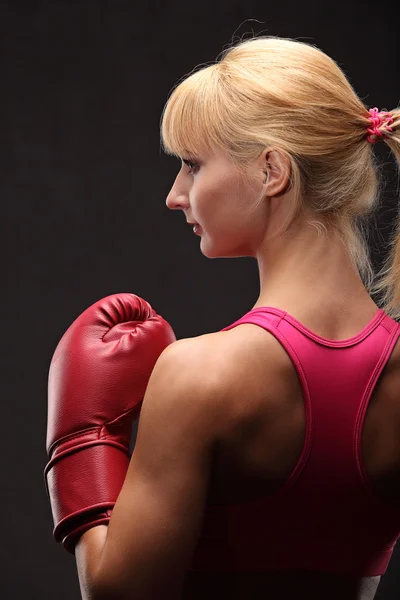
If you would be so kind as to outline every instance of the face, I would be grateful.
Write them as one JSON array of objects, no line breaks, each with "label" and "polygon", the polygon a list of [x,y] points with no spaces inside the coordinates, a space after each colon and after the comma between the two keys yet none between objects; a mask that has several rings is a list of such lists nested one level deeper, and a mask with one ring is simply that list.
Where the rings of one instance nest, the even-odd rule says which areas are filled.
[{"label": "face", "polygon": [[225,151],[220,150],[212,155],[204,155],[193,158],[183,157],[181,168],[167,197],[166,204],[172,210],[182,210],[186,221],[198,224],[197,233],[200,237],[200,247],[203,254],[209,258],[243,256],[255,256],[258,248],[264,236],[267,221],[266,204],[263,200],[264,194],[263,182],[265,177],[259,160],[250,165],[244,177],[230,160]]}]

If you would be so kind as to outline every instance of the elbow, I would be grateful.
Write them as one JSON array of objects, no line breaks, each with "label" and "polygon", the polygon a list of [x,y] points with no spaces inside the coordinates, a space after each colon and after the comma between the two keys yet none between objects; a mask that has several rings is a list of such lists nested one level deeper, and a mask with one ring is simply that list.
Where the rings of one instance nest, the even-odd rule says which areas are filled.
[{"label": "elbow", "polygon": [[129,593],[125,590],[122,591],[115,581],[107,581],[101,580],[96,582],[92,589],[92,595],[90,596],[90,600],[135,600],[135,596],[134,592],[130,591]]},{"label": "elbow", "polygon": [[178,590],[172,590],[168,587],[167,596],[165,588],[161,589],[153,584],[150,589],[146,590],[142,589],[133,591],[131,587],[130,592],[126,589],[122,591],[119,586],[113,585],[107,585],[103,584],[98,586],[93,590],[93,594],[90,596],[90,600],[165,600],[166,597],[169,600],[181,600],[182,589]]},{"label": "elbow", "polygon": [[[128,600],[128,597],[124,594],[123,596],[114,589],[112,590],[108,587],[103,587],[105,586],[99,587],[99,586],[93,589],[89,600]],[[129,598],[129,600],[132,600],[132,594]]]},{"label": "elbow", "polygon": [[[126,598],[126,596],[122,596],[115,588],[115,586],[105,583],[103,580],[101,581],[98,580],[92,584],[88,600],[122,600]],[[132,597],[129,599],[132,600]]]},{"label": "elbow", "polygon": [[[127,600],[127,595],[122,596],[115,591],[111,591],[107,589],[103,588],[97,588],[91,592],[90,600]],[[128,600],[132,600],[131,596]]]}]

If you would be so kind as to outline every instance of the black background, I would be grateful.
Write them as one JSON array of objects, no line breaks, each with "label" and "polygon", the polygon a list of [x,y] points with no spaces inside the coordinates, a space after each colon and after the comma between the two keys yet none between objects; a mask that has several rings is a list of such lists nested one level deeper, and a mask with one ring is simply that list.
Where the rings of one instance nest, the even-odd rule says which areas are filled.
[{"label": "black background", "polygon": [[[0,2],[0,141],[0,196],[3,209],[2,229],[3,255],[6,276],[2,279],[3,314],[2,390],[2,526],[0,598],[73,600],[80,597],[74,558],[53,542],[50,509],[44,486],[47,375],[50,358],[61,335],[78,314],[98,299],[113,293],[129,291],[144,297],[172,324],[179,339],[221,329],[250,310],[258,295],[257,265],[252,259],[208,260],[199,253],[199,240],[186,225],[183,213],[168,211],[164,201],[178,169],[178,162],[160,152],[159,119],[168,94],[176,81],[200,63],[213,61],[225,45],[251,32],[297,38],[314,43],[338,61],[367,105],[390,109],[399,103],[399,42],[394,0],[381,5],[342,3],[325,4],[318,0],[266,2],[211,1],[195,2],[53,2]],[[385,147],[377,148],[387,183],[377,221],[372,230],[371,247],[376,267],[384,256],[384,243],[394,222],[397,209],[395,168]],[[398,598],[400,553],[396,551],[378,592],[378,600]]]}]

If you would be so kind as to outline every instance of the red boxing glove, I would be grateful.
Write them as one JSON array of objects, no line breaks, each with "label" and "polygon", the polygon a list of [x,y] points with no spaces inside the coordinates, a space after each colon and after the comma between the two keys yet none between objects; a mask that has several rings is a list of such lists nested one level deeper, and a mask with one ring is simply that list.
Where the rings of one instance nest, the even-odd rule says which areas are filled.
[{"label": "red boxing glove", "polygon": [[96,525],[108,523],[115,503],[123,484],[130,460],[129,445],[133,420],[138,417],[148,381],[157,359],[164,349],[176,339],[171,326],[142,299],[127,293],[109,296],[97,302],[81,314],[68,329],[57,346],[50,365],[48,389],[47,451],[50,459],[45,469],[45,485],[50,499],[55,529],[53,534],[57,542],[62,541],[65,548],[72,553],[79,538],[86,530]]}]

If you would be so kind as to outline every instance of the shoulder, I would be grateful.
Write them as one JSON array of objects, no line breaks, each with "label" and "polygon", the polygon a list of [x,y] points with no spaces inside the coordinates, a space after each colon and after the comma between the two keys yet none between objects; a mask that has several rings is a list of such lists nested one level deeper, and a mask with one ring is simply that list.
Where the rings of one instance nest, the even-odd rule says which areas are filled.
[{"label": "shoulder", "polygon": [[251,362],[252,335],[242,330],[235,329],[227,331],[221,331],[190,338],[185,338],[177,341],[167,347],[160,357],[157,366],[157,370],[172,373],[177,381],[196,384],[201,383],[202,388],[210,388],[222,390],[230,385],[237,375],[240,368]]},{"label": "shoulder", "polygon": [[[219,414],[228,425],[230,415],[234,418],[246,407],[247,411],[251,406],[251,399],[264,395],[266,380],[272,372],[276,340],[265,331],[255,325],[245,325],[226,331],[222,331],[191,338],[186,338],[175,342],[166,348],[160,357],[151,376],[151,383],[157,387],[160,393],[168,397],[174,412],[185,408],[191,411],[206,411],[210,418],[218,419]],[[242,402],[245,396],[248,402]]]},{"label": "shoulder", "polygon": [[160,355],[151,374],[146,390],[141,411],[138,437],[141,430],[146,430],[146,437],[151,437],[149,433],[154,429],[160,434],[168,426],[170,430],[173,422],[173,430],[178,437],[181,431],[186,436],[190,431],[191,443],[197,439],[202,439],[205,444],[220,437],[227,416],[226,412],[227,402],[232,386],[229,374],[231,369],[220,351],[219,336],[209,335],[183,339],[172,343]]},{"label": "shoulder", "polygon": [[234,373],[232,358],[232,348],[222,331],[200,336],[178,340],[167,347],[160,356],[153,372],[152,378],[169,379],[170,384],[176,387],[190,388],[198,394],[209,391],[223,390],[225,386],[229,385],[230,375]]}]

